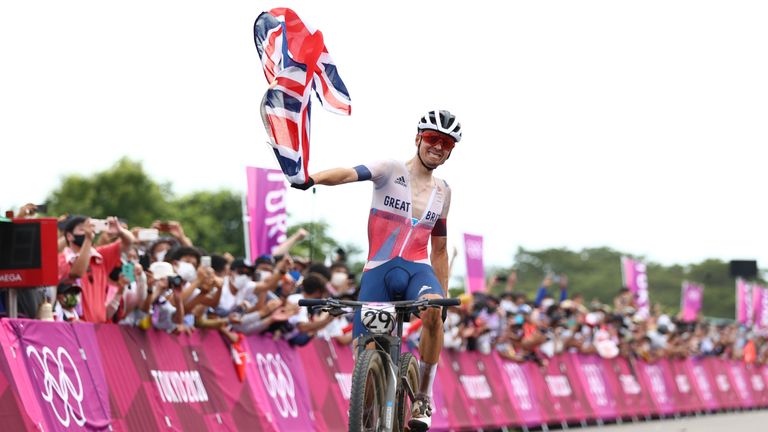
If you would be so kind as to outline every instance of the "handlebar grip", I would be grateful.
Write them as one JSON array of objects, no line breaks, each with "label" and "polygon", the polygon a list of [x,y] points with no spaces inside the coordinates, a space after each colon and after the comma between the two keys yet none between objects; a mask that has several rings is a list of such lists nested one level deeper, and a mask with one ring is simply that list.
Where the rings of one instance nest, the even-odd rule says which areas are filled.
[{"label": "handlebar grip", "polygon": [[327,299],[301,299],[297,302],[299,306],[307,307],[318,306],[323,306],[327,304]]},{"label": "handlebar grip", "polygon": [[461,303],[459,299],[455,298],[445,298],[441,299],[430,299],[429,302],[430,305],[447,307],[452,306],[459,306]]}]

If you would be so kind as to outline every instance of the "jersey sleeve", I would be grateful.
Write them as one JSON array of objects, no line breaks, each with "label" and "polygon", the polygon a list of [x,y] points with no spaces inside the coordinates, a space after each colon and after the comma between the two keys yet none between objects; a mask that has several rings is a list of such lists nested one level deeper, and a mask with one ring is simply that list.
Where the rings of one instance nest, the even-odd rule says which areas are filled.
[{"label": "jersey sleeve", "polygon": [[440,216],[433,227],[431,235],[437,237],[443,237],[447,236],[447,218],[450,206],[451,196],[451,190],[446,181],[440,180],[443,184],[444,189],[445,197],[443,204],[442,211]]},{"label": "jersey sleeve", "polygon": [[382,160],[366,164],[357,166],[354,168],[358,176],[358,181],[363,181],[370,180],[375,184],[377,188],[383,186],[392,173],[394,161],[388,160]]}]

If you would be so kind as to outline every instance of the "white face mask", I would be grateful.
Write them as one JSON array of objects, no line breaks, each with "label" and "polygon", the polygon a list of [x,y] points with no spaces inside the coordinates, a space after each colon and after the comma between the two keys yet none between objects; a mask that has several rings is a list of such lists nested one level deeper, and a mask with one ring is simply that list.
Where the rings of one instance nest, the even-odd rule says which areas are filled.
[{"label": "white face mask", "polygon": [[251,280],[249,276],[246,274],[239,274],[234,277],[233,283],[235,287],[236,287],[238,291],[243,289],[247,286],[249,281]]},{"label": "white face mask", "polygon": [[272,272],[268,271],[260,271],[259,274],[259,281],[265,281],[269,279],[273,274]]},{"label": "white face mask", "polygon": [[191,264],[187,262],[183,261],[179,261],[177,265],[177,274],[182,277],[185,281],[189,282],[193,281],[196,277],[196,271],[195,267]]},{"label": "white face mask", "polygon": [[156,261],[160,262],[164,261],[164,259],[167,253],[167,250],[163,250],[155,253],[155,257]]},{"label": "white face mask", "polygon": [[509,300],[503,300],[500,302],[500,306],[504,311],[511,312],[516,312],[517,308],[513,301]]},{"label": "white face mask", "polygon": [[335,288],[339,289],[344,288],[345,284],[348,279],[348,275],[346,273],[340,272],[335,272],[331,275],[331,279],[330,282]]}]

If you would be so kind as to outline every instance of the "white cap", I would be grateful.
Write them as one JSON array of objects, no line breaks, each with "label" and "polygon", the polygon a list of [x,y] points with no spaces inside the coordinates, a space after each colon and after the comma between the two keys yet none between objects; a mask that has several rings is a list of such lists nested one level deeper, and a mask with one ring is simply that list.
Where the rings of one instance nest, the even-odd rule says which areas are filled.
[{"label": "white cap", "polygon": [[176,274],[171,264],[167,262],[155,262],[150,265],[149,270],[152,274],[155,280],[161,279],[165,278],[169,276],[175,276]]}]

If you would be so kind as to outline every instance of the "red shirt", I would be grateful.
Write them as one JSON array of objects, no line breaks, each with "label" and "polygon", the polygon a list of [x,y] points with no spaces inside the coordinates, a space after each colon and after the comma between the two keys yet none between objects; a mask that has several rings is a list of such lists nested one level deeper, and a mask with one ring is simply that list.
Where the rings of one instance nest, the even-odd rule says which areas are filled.
[{"label": "red shirt", "polygon": [[[92,248],[89,264],[85,272],[79,280],[79,285],[82,289],[81,300],[82,304],[84,321],[95,323],[106,323],[106,305],[108,276],[113,269],[121,264],[121,240],[106,245]],[[60,279],[68,277],[73,263],[79,255],[68,247],[58,256],[58,274]]]}]

